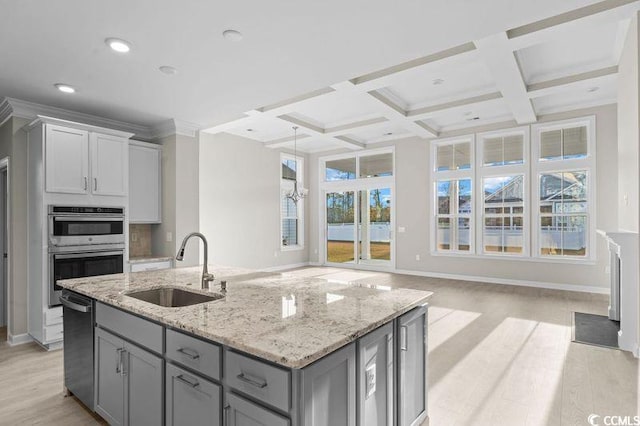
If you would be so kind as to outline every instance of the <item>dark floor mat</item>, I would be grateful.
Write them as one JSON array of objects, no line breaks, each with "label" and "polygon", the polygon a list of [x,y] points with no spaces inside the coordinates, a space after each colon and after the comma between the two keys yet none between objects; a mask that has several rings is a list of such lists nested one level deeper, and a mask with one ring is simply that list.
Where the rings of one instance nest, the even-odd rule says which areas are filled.
[{"label": "dark floor mat", "polygon": [[574,320],[573,341],[593,345],[618,349],[618,332],[620,328],[618,321],[611,320],[606,316],[590,314],[586,313],[574,312]]}]

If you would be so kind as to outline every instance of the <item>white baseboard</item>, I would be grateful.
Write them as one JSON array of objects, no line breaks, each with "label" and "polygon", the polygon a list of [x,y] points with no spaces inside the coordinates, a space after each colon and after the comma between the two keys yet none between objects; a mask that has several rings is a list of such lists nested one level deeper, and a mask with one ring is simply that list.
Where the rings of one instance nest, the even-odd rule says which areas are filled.
[{"label": "white baseboard", "polygon": [[292,264],[275,266],[273,267],[259,269],[262,271],[267,272],[277,272],[285,270],[303,267],[311,265],[310,264],[310,262],[303,262],[294,264]]},{"label": "white baseboard", "polygon": [[557,283],[530,281],[526,280],[506,279],[491,277],[485,277],[453,274],[396,269],[394,273],[419,276],[467,281],[480,282],[492,284],[511,285],[538,288],[569,291],[602,294],[609,294],[610,291],[608,287],[589,286]]},{"label": "white baseboard", "polygon": [[32,341],[33,341],[33,339],[29,334],[25,333],[23,334],[16,335],[8,334],[8,345],[11,346],[15,346],[28,343]]}]

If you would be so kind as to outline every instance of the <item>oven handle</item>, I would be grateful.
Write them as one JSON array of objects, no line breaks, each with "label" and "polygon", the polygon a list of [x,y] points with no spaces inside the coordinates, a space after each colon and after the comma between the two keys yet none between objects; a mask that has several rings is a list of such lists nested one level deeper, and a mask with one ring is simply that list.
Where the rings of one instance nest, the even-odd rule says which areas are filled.
[{"label": "oven handle", "polygon": [[63,221],[84,222],[106,222],[115,221],[120,222],[124,221],[124,216],[117,215],[115,216],[99,216],[95,217],[79,216],[52,216],[54,221]]},{"label": "oven handle", "polygon": [[85,305],[73,302],[68,298],[68,295],[64,294],[59,297],[60,302],[63,306],[72,310],[80,312],[85,313],[91,312],[91,305]]},{"label": "oven handle", "polygon": [[118,255],[123,255],[123,251],[87,251],[89,252],[67,254],[55,253],[52,255],[57,259],[72,259],[79,258],[101,256],[99,257]]}]

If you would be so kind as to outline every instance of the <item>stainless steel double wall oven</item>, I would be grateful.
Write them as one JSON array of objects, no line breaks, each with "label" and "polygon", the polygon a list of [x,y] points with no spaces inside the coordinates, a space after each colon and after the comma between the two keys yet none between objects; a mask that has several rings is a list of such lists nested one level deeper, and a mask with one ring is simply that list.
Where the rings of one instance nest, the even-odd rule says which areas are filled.
[{"label": "stainless steel double wall oven", "polygon": [[125,244],[124,219],[125,221],[124,209],[119,207],[97,207],[55,206],[49,206],[48,217],[49,289],[49,307],[60,305],[60,296],[62,288],[56,285],[57,280],[119,273],[123,273]]}]

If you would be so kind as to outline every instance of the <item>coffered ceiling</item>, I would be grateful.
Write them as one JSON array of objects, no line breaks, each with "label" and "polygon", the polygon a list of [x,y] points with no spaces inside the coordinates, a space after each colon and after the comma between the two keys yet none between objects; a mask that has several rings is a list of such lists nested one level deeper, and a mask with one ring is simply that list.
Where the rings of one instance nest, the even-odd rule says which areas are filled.
[{"label": "coffered ceiling", "polygon": [[640,8],[640,2],[609,0],[463,43],[455,47],[331,85],[323,89],[249,111],[242,118],[206,129],[210,133],[228,132],[262,142],[270,148],[293,148],[292,126],[299,126],[298,150],[311,153],[344,148],[357,150],[385,141],[411,136],[434,138],[455,130],[502,122],[519,125],[535,122],[540,115],[600,105],[616,103],[617,67],[630,19]]}]

